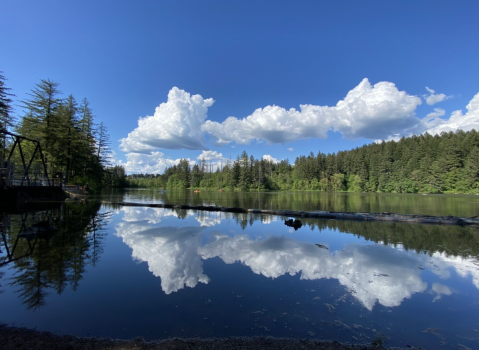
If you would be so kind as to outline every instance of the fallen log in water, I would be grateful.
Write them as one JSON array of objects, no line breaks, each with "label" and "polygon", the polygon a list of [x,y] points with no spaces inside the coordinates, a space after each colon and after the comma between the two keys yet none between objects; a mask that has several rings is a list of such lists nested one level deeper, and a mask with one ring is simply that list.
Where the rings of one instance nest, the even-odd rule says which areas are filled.
[{"label": "fallen log in water", "polygon": [[350,212],[316,211],[310,212],[285,210],[255,209],[211,206],[177,205],[169,204],[152,204],[124,202],[111,203],[111,204],[125,206],[163,208],[197,210],[224,212],[249,213],[275,215],[289,217],[297,217],[342,220],[369,221],[401,222],[410,223],[448,225],[475,225],[479,226],[479,218],[464,218],[452,216],[438,216],[407,214],[400,214],[384,212],[382,213],[358,213]]}]

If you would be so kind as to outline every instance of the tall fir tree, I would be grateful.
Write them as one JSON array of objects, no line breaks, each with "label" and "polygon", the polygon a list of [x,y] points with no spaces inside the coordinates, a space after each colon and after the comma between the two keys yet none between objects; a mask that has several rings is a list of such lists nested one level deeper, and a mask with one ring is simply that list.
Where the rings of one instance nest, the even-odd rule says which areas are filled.
[{"label": "tall fir tree", "polygon": [[[2,71],[0,71],[0,129],[3,129],[4,131],[8,131],[15,126],[15,118],[13,115],[12,99],[10,98],[15,96],[10,92],[11,90],[10,88],[6,87],[5,83],[6,79],[4,76]],[[1,160],[4,161],[6,157],[7,142],[7,138],[4,134],[0,134],[0,141],[2,145],[2,151]]]}]

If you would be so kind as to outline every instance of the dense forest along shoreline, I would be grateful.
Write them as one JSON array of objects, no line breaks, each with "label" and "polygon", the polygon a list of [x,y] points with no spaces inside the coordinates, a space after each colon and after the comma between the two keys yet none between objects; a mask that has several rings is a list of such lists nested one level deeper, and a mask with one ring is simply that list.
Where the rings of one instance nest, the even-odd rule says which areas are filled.
[{"label": "dense forest along shoreline", "polygon": [[382,213],[362,213],[344,212],[322,211],[307,212],[303,211],[256,209],[228,207],[208,206],[179,205],[167,204],[152,204],[124,202],[112,203],[112,205],[143,207],[185,209],[224,212],[237,212],[257,214],[277,215],[288,217],[297,217],[342,220],[367,221],[401,222],[408,223],[426,224],[449,225],[458,225],[463,226],[468,225],[475,226],[479,226],[479,218],[474,217],[468,218],[449,216],[439,216],[408,214],[400,214],[384,212]]}]

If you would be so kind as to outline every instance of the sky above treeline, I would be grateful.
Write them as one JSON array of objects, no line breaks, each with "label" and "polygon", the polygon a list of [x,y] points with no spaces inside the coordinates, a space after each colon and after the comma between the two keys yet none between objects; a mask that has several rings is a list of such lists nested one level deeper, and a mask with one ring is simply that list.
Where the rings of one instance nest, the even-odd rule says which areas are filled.
[{"label": "sky above treeline", "polygon": [[115,163],[124,165],[128,173],[161,173],[184,157],[195,163],[202,158],[211,163],[224,165],[229,159],[234,160],[244,150],[255,157],[277,161],[317,152],[330,153],[350,149],[379,140],[388,140],[427,132],[434,134],[446,131],[479,129],[479,1],[474,1],[212,1],[46,1],[3,0],[0,4],[0,69],[7,79],[6,84],[15,95],[15,115],[24,115],[20,102],[42,78],[57,81],[64,96],[71,94],[79,101],[87,96],[98,122],[103,120],[109,129]]}]

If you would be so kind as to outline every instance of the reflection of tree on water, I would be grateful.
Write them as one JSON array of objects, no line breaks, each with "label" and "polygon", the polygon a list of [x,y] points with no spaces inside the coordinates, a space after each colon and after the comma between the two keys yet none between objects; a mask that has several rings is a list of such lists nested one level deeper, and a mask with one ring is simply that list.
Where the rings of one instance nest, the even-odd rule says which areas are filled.
[{"label": "reflection of tree on water", "polygon": [[[366,194],[356,193],[327,192],[311,191],[252,192],[208,191],[203,190],[199,193],[187,190],[173,190],[163,194],[153,193],[153,198],[167,204],[174,204],[207,205],[244,208],[305,211],[315,211],[376,212],[412,213],[434,215],[450,215],[464,217],[477,215],[477,211],[473,205],[463,197],[455,197],[408,195],[403,195],[371,193]],[[151,203],[152,197],[152,191],[134,191],[130,197],[125,198],[125,201],[137,202],[143,200]]]},{"label": "reflection of tree on water", "polygon": [[384,223],[331,220],[321,220],[307,219],[301,218],[302,222],[309,226],[311,230],[337,230],[344,232],[351,233],[361,238],[386,245],[401,245],[406,250],[413,250],[417,253],[426,253],[431,255],[437,252],[455,256],[468,257],[479,257],[479,235],[477,228],[471,227],[452,226],[407,224],[401,223]]},{"label": "reflection of tree on water", "polygon": [[[18,240],[13,257],[21,257],[13,261],[16,269],[11,284],[18,287],[18,291],[23,302],[27,307],[35,309],[45,304],[45,298],[50,288],[61,294],[69,284],[73,290],[77,289],[85,271],[85,267],[89,264],[96,265],[103,250],[103,241],[106,233],[104,228],[110,217],[110,213],[98,213],[101,204],[97,202],[84,202],[80,203],[67,203],[52,212],[53,221],[58,230],[55,234],[50,235],[44,239],[38,239],[32,252],[29,252],[29,242],[24,239]],[[12,216],[12,223],[9,229],[6,245],[13,246],[16,240],[21,219],[17,216]]]}]

